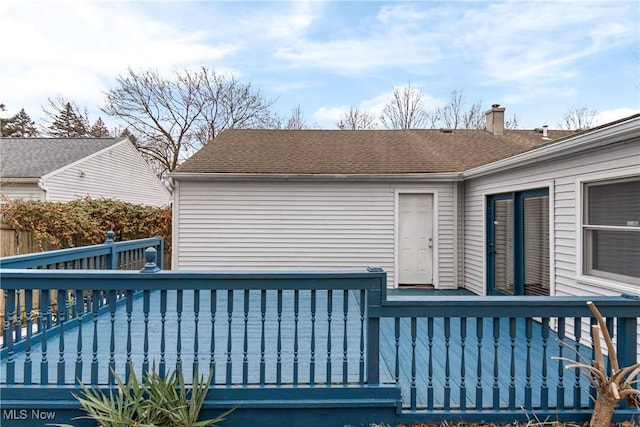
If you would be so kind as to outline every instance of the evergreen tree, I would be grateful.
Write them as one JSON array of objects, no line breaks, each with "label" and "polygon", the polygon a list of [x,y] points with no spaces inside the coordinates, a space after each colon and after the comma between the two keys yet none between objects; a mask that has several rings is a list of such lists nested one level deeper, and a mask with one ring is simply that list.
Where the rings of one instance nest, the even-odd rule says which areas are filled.
[{"label": "evergreen tree", "polygon": [[83,115],[75,105],[70,102],[66,102],[56,113],[51,115],[53,121],[48,128],[49,129],[48,133],[53,137],[86,137],[89,133],[89,125],[85,115]]},{"label": "evergreen tree", "polygon": [[89,130],[89,135],[96,138],[106,138],[110,137],[110,133],[102,119],[99,117],[94,123],[91,127],[90,132]]},{"label": "evergreen tree", "polygon": [[7,119],[7,123],[3,127],[3,132],[9,134],[4,136],[8,136],[22,138],[34,137],[38,136],[38,131],[35,125],[35,123],[22,107],[22,109],[18,113],[9,119]]},{"label": "evergreen tree", "polygon": [[[0,118],[0,137],[5,137],[10,136],[10,129],[7,129],[7,127],[10,122],[11,118]],[[6,111],[5,105],[4,103],[0,103],[0,112]]]}]

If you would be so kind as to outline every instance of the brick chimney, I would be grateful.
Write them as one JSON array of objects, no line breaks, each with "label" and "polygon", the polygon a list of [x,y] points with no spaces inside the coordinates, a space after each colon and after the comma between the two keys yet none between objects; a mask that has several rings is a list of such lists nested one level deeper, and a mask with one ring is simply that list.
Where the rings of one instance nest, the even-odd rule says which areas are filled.
[{"label": "brick chimney", "polygon": [[505,109],[498,104],[492,104],[491,109],[485,112],[486,124],[486,129],[490,132],[495,135],[504,135],[504,115]]}]

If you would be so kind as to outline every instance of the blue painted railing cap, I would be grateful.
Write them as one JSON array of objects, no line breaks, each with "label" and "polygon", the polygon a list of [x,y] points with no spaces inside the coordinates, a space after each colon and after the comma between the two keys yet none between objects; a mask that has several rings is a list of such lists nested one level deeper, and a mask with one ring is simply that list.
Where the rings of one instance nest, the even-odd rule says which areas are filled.
[{"label": "blue painted railing cap", "polygon": [[367,271],[370,272],[375,273],[384,272],[384,270],[382,267],[378,266],[369,266],[368,268],[367,266]]},{"label": "blue painted railing cap", "polygon": [[154,273],[160,271],[160,268],[156,265],[155,261],[157,256],[157,252],[155,248],[149,246],[145,251],[145,257],[146,263],[140,273]]}]

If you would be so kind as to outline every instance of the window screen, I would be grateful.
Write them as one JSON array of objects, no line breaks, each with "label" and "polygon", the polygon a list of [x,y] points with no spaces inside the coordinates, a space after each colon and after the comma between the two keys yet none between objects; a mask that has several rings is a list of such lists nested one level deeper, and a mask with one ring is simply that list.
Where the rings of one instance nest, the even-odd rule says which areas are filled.
[{"label": "window screen", "polygon": [[631,179],[586,184],[586,192],[585,221],[583,225],[585,246],[585,273],[591,275],[633,284],[640,284],[640,178],[636,177]]}]

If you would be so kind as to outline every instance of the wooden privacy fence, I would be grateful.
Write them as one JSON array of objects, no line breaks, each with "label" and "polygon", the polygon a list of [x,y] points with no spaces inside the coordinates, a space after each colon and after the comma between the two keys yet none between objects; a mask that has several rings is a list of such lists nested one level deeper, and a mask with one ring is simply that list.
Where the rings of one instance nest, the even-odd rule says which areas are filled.
[{"label": "wooden privacy fence", "polygon": [[[146,262],[144,251],[148,248],[154,248],[160,255],[159,260],[161,269],[164,250],[163,238],[157,237],[119,242],[113,241],[114,231],[109,231],[103,244],[66,249],[31,253],[0,258],[0,268],[5,269],[13,268],[30,269],[57,269],[118,270],[140,270]],[[29,321],[34,324],[39,311],[41,298],[37,290],[27,295],[24,290],[18,290],[15,295],[16,313],[14,321],[17,326],[24,327]],[[58,290],[51,290],[47,297],[47,302],[56,312],[58,303]],[[5,293],[0,291],[0,315],[4,319],[5,309]],[[30,305],[25,304],[28,297],[31,301]],[[67,295],[65,300],[69,299],[72,295]]]},{"label": "wooden privacy fence", "polygon": [[0,223],[0,257],[28,254],[36,252],[40,252],[51,248],[45,243],[41,245],[39,243],[35,238],[32,232],[17,230],[1,222]]},{"label": "wooden privacy fence", "polygon": [[[270,411],[280,411],[272,416],[291,421],[293,407],[312,411],[330,407],[331,413],[378,414],[378,423],[472,420],[508,422],[528,416],[578,421],[589,418],[592,408],[590,384],[551,356],[592,356],[590,336],[581,326],[593,322],[584,297],[500,297],[458,296],[432,297],[422,300],[386,295],[386,273],[380,271],[317,273],[267,272],[243,273],[156,271],[149,261],[142,272],[106,271],[4,270],[2,279],[8,302],[0,379],[11,400],[2,401],[6,409],[40,405],[47,399],[74,408],[70,392],[77,392],[79,383],[108,388],[114,385],[113,371],[125,379],[132,369],[140,376],[155,365],[161,374],[179,368],[189,381],[194,372],[211,372],[213,380],[204,408],[210,413],[238,406],[228,421],[239,426],[250,425]],[[625,297],[591,298],[605,317],[616,344],[621,366],[637,362],[637,328],[640,300]],[[73,297],[38,312],[39,332],[17,331],[13,322],[17,314],[17,289],[30,293],[38,289],[44,305],[51,290]],[[623,405],[617,411],[617,418],[630,419],[636,411]]]}]

